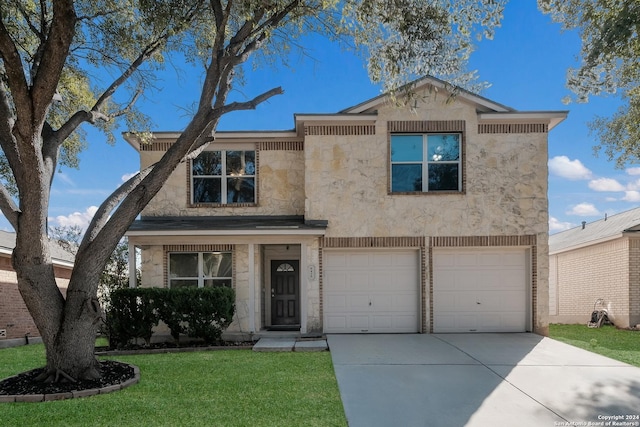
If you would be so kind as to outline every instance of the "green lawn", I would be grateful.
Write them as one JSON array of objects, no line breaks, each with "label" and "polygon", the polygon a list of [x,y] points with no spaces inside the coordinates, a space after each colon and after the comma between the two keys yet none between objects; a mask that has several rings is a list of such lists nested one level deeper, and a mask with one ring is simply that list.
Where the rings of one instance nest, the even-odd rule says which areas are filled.
[{"label": "green lawn", "polygon": [[549,336],[557,340],[633,365],[640,367],[640,331],[619,330],[614,327],[609,325],[598,328],[589,328],[585,325],[565,325],[551,324],[550,329]]},{"label": "green lawn", "polygon": [[[152,355],[120,356],[112,358],[137,365],[141,371],[141,382],[119,392],[86,398],[52,402],[0,404],[0,426],[239,426],[347,426],[332,365],[330,353],[259,353],[248,350],[226,350],[193,353],[171,353]],[[0,350],[0,379],[44,365],[44,351],[41,344]]]}]

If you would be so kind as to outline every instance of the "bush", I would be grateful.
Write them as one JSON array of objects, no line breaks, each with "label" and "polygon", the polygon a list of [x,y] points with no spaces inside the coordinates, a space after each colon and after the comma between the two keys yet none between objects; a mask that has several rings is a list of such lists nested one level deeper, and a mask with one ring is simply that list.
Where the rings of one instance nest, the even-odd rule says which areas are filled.
[{"label": "bush", "polygon": [[157,297],[153,289],[146,289],[129,288],[113,291],[110,296],[110,304],[106,313],[105,324],[105,330],[111,346],[120,348],[126,346],[132,339],[141,338],[149,345],[151,339],[153,327],[158,324],[158,314],[155,308]]},{"label": "bush", "polygon": [[111,295],[111,303],[106,315],[105,328],[111,346],[118,348],[126,347],[133,339],[143,338],[149,346],[153,327],[162,321],[169,327],[172,336],[177,344],[180,334],[185,334],[193,338],[200,338],[208,344],[213,344],[219,341],[223,331],[230,325],[235,309],[235,292],[232,288],[220,287],[218,288],[181,288],[175,289],[153,288],[137,288],[114,290]]}]

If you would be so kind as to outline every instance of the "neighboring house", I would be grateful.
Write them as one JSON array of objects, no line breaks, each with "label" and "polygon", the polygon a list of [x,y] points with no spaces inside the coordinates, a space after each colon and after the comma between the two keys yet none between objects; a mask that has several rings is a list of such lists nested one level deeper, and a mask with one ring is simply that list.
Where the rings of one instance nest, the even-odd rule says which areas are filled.
[{"label": "neighboring house", "polygon": [[[333,114],[297,114],[293,131],[215,132],[215,140],[198,158],[179,166],[127,233],[130,245],[141,249],[142,286],[233,286],[237,292],[236,316],[229,332],[246,333],[282,329],[310,333],[516,332],[525,331],[547,332],[548,286],[547,140],[549,130],[566,118],[566,111],[521,112],[463,90],[451,99],[443,81],[426,77],[415,83],[416,98],[409,107],[398,107],[387,94]],[[175,132],[156,132],[152,143],[143,144],[132,134],[126,138],[140,154],[142,169],[157,162],[180,134]]]},{"label": "neighboring house", "polygon": [[[0,347],[16,343],[25,343],[25,337],[33,338],[41,336],[18,290],[17,277],[12,265],[11,259],[16,240],[15,233],[0,231]],[[57,284],[63,294],[66,294],[66,289],[70,279],[74,261],[74,256],[53,242],[51,248],[51,255]]]},{"label": "neighboring house", "polygon": [[549,286],[549,311],[551,323],[587,323],[590,319],[596,300],[601,298],[610,303],[616,326],[626,328],[640,323],[640,207],[625,212],[607,217],[592,223],[583,222],[582,226],[552,235],[549,239],[550,263]]}]

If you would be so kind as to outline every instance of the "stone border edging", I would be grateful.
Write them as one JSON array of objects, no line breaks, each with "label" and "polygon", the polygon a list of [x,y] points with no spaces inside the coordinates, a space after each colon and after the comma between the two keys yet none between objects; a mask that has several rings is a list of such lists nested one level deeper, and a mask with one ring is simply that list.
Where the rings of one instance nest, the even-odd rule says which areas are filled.
[{"label": "stone border edging", "polygon": [[240,345],[238,346],[220,346],[198,347],[177,347],[140,349],[130,350],[108,350],[95,352],[95,356],[113,356],[132,355],[155,354],[172,353],[191,352],[208,351],[231,350],[250,350],[254,347],[251,345]]},{"label": "stone border edging", "polygon": [[132,385],[137,384],[140,380],[140,370],[136,365],[126,364],[134,369],[134,377],[122,383],[98,388],[67,392],[46,394],[3,395],[0,395],[0,403],[31,402],[35,402],[52,401],[87,397],[100,394],[105,394],[124,389]]}]

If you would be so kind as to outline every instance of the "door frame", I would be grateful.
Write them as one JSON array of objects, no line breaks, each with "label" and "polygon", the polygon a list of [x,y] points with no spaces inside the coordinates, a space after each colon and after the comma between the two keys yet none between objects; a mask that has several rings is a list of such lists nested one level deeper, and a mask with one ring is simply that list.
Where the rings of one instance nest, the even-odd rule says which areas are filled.
[{"label": "door frame", "polygon": [[262,268],[263,285],[262,288],[262,328],[266,329],[272,326],[271,321],[272,317],[271,310],[271,261],[282,261],[293,260],[298,261],[299,269],[299,278],[298,305],[300,314],[301,330],[305,322],[303,318],[306,314],[302,306],[304,299],[305,301],[303,287],[307,285],[303,280],[304,276],[302,275],[303,265],[301,254],[301,244],[268,244],[262,246],[263,257]]},{"label": "door frame", "polygon": [[[297,326],[300,327],[301,319],[301,315],[300,311],[301,305],[300,290],[301,292],[300,275],[300,260],[288,259],[286,260],[271,260],[270,267],[271,283],[270,299],[271,309],[271,326],[276,327],[274,326],[289,328],[293,326]],[[294,268],[294,275],[288,277],[295,277],[296,287],[292,294],[287,294],[287,301],[294,300],[294,308],[295,314],[294,319],[294,323],[290,324],[286,323],[276,323],[277,317],[273,310],[274,310],[274,300],[276,292],[274,288],[273,278],[278,272],[277,268],[285,264]]]}]

